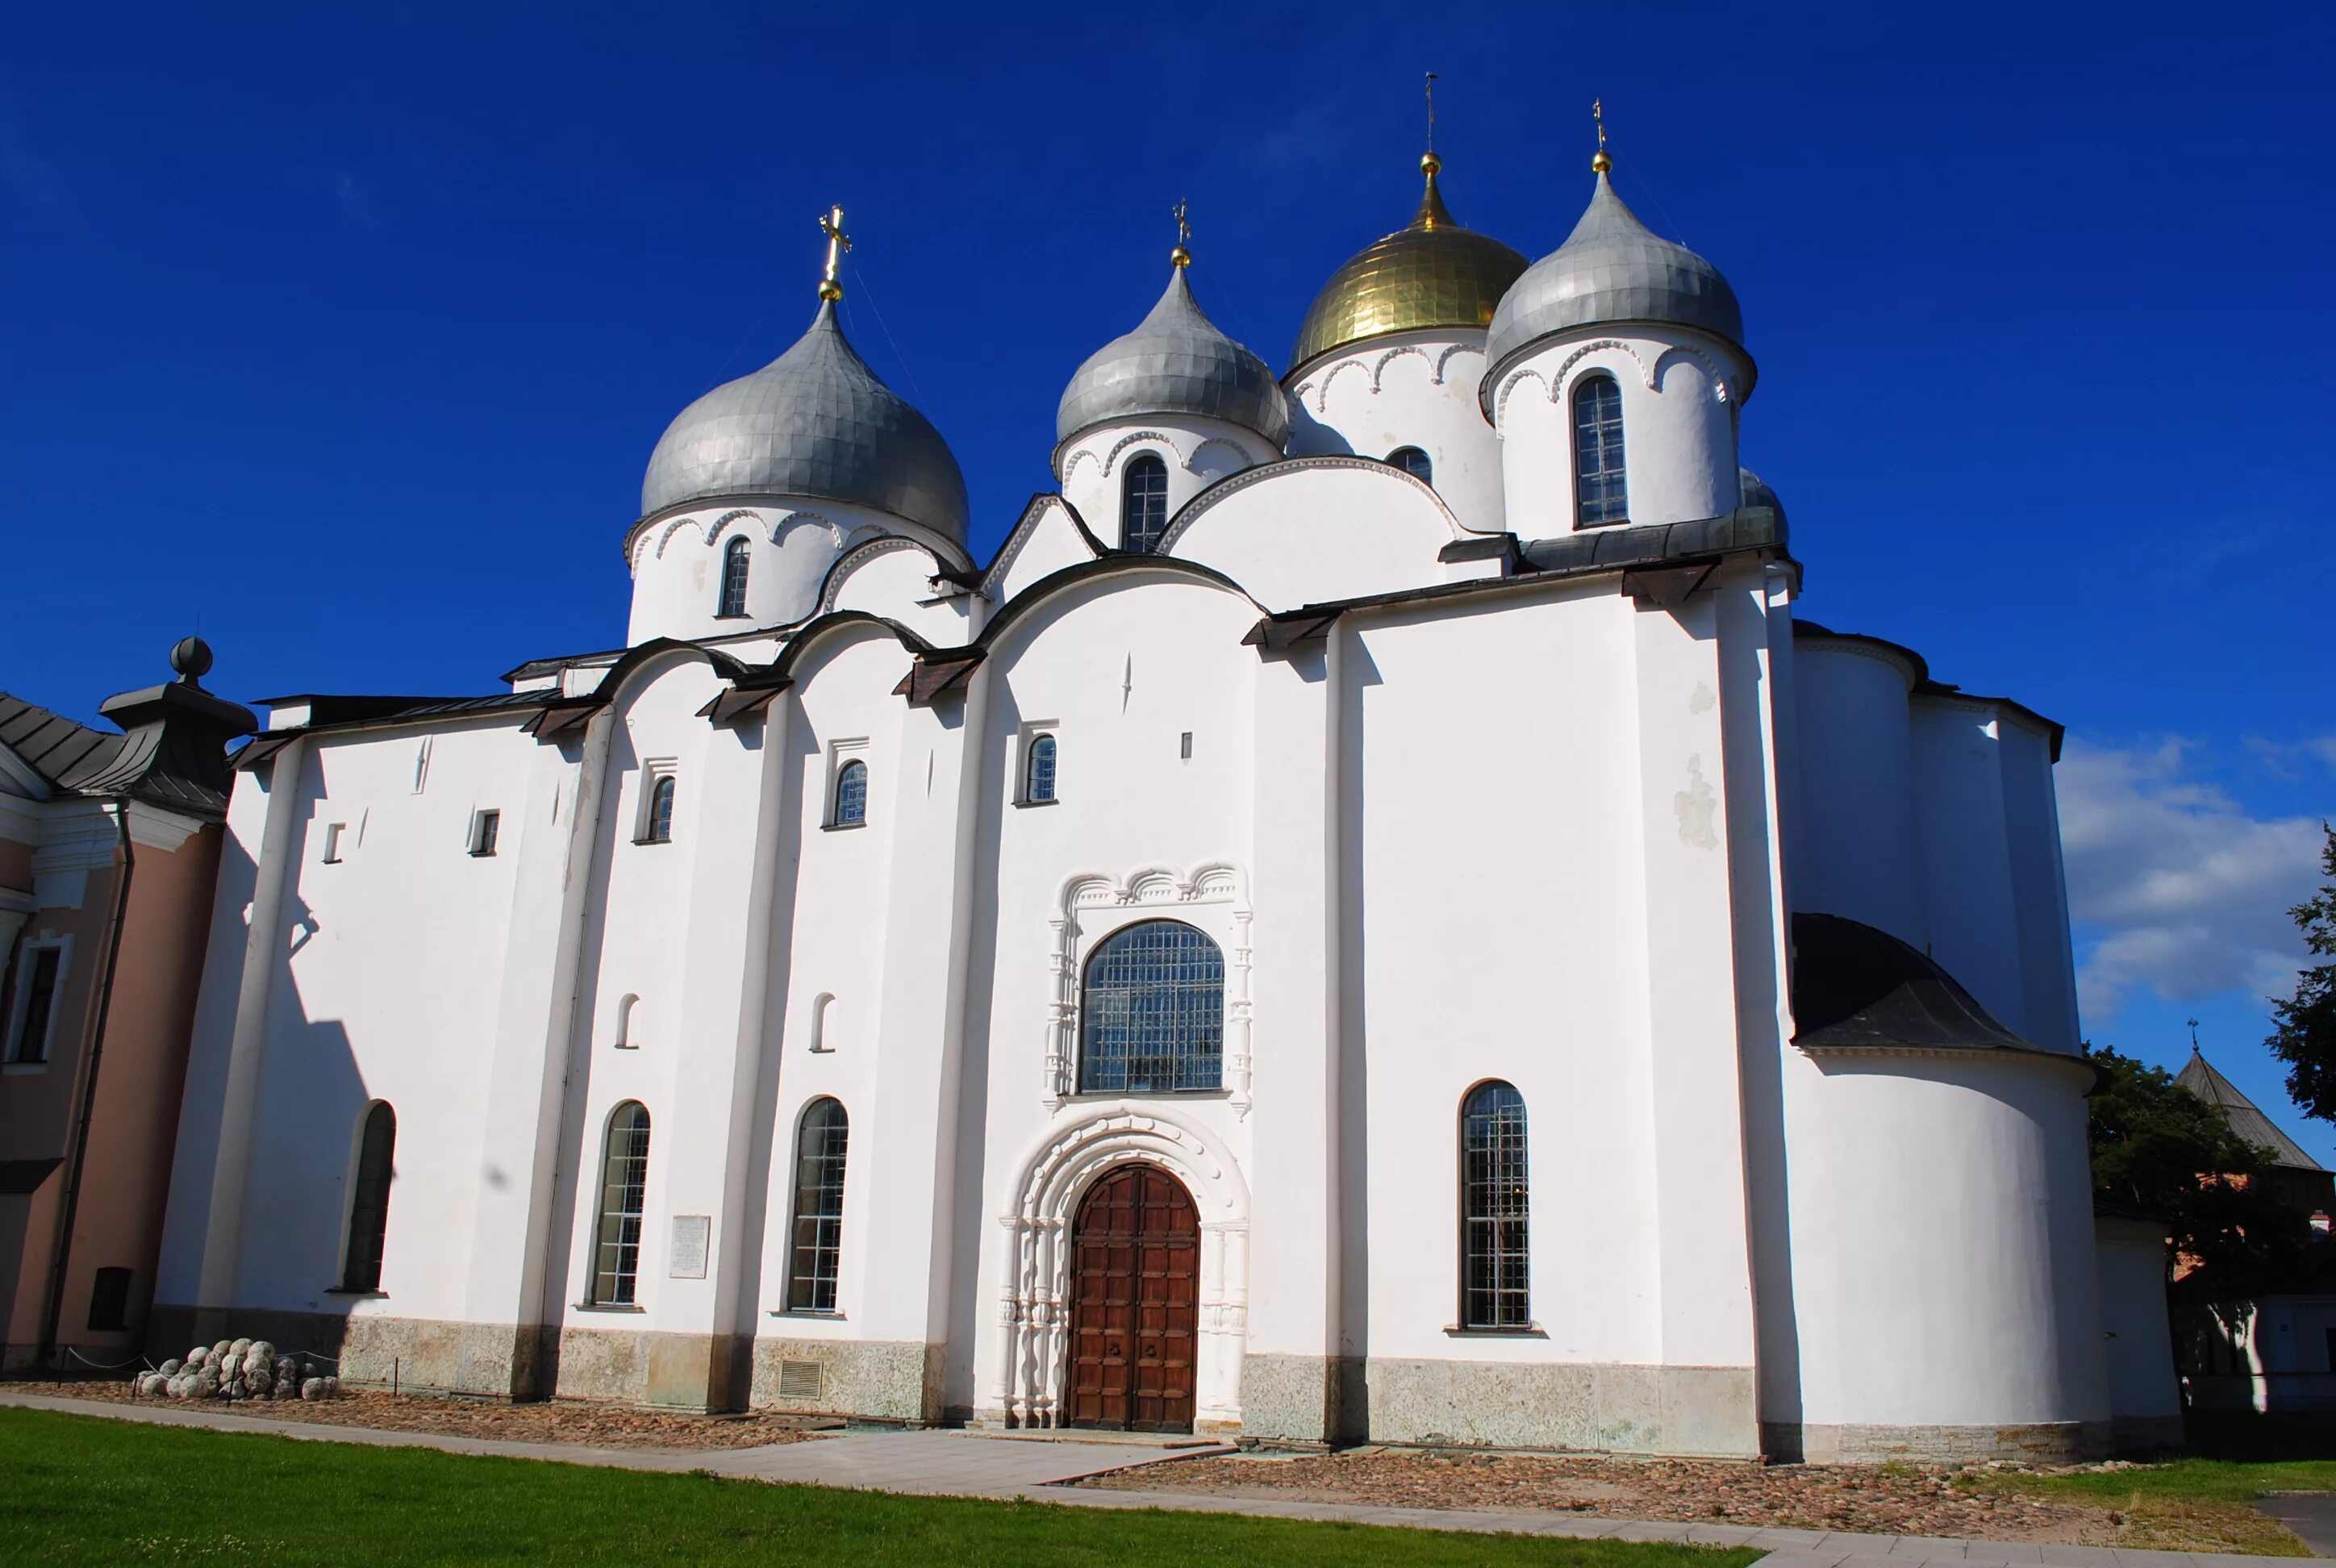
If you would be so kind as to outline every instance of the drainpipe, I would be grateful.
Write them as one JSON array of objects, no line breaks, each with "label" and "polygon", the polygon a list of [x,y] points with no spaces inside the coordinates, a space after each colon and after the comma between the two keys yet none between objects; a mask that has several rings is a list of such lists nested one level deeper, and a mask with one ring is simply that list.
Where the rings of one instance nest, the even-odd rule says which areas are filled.
[{"label": "drainpipe", "polygon": [[134,859],[130,823],[131,802],[119,795],[114,800],[120,872],[76,1121],[68,1150],[61,1219],[54,1250],[48,1292],[42,1320],[39,1358],[44,1364],[54,1361],[73,1231],[103,1048],[134,869]]}]

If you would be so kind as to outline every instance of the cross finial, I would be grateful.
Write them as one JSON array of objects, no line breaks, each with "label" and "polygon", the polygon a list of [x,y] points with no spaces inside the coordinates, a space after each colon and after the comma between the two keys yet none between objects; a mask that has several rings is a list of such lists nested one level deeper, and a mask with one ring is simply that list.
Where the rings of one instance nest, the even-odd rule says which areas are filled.
[{"label": "cross finial", "polygon": [[2194,1018],[2186,1020],[2191,1035],[2191,1040],[2194,1056],[2200,1054],[2197,1037],[2197,1028],[2199,1021]]},{"label": "cross finial", "polygon": [[1593,120],[1596,125],[1597,138],[1597,149],[1592,161],[1593,170],[1600,173],[1610,172],[1612,167],[1612,160],[1607,150],[1607,136],[1603,122],[1602,98],[1593,100]]},{"label": "cross finial", "polygon": [[841,299],[842,292],[838,278],[842,253],[852,248],[852,241],[843,229],[844,211],[838,204],[819,219],[819,225],[828,240],[823,277],[818,287],[819,298],[831,302]]},{"label": "cross finial", "polygon": [[1428,71],[1426,74],[1426,152],[1433,154],[1436,121],[1433,91],[1437,73]]},{"label": "cross finial", "polygon": [[1180,199],[1172,209],[1178,229],[1178,242],[1172,251],[1172,264],[1180,268],[1189,266],[1192,258],[1188,247],[1192,233],[1189,226],[1187,202]]}]

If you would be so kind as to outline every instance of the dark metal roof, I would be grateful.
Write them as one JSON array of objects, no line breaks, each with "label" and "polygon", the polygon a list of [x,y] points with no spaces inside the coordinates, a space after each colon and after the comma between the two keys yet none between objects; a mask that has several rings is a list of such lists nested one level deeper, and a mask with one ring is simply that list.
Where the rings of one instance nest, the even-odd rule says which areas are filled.
[{"label": "dark metal roof", "polygon": [[53,787],[60,786],[68,775],[95,757],[98,766],[110,757],[123,737],[91,728],[5,692],[0,692],[0,742]]},{"label": "dark metal roof", "polygon": [[184,680],[110,697],[100,712],[123,727],[118,735],[96,729],[0,692],[0,742],[34,771],[56,793],[63,795],[131,799],[215,820],[224,815],[229,784],[225,751],[228,742],[256,728],[254,715]]},{"label": "dark metal roof", "polygon": [[2176,1085],[2222,1108],[2233,1133],[2246,1142],[2270,1151],[2275,1166],[2321,1173],[2324,1168],[2282,1131],[2258,1106],[2194,1049],[2194,1055],[2175,1076]]}]

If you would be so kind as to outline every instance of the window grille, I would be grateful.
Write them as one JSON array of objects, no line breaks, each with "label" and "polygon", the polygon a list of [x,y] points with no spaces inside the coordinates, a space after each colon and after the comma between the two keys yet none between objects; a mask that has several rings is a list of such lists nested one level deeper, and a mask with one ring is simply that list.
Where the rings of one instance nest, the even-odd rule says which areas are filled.
[{"label": "window grille", "polygon": [[1027,771],[1025,799],[1031,803],[1053,802],[1056,798],[1056,742],[1051,735],[1039,735],[1030,741]]},{"label": "window grille", "polygon": [[1224,968],[1222,950],[1204,933],[1180,922],[1158,920],[1118,930],[1098,947],[1086,966],[1079,1078],[1082,1093],[1159,1093],[1216,1089],[1221,1086]]},{"label": "window grille", "polygon": [[671,842],[676,781],[671,774],[657,775],[654,783],[642,839],[643,842],[660,843]]},{"label": "window grille", "polygon": [[49,1037],[63,955],[60,948],[49,947],[33,950],[29,959],[29,972],[25,984],[25,1001],[12,1059],[32,1065],[47,1061]]},{"label": "window grille", "polygon": [[819,1098],[807,1106],[800,1121],[793,1216],[793,1255],[789,1288],[790,1310],[834,1311],[839,1274],[848,1125],[845,1109],[833,1098]]},{"label": "window grille", "polygon": [[863,824],[866,820],[868,782],[868,771],[864,763],[855,760],[844,764],[836,775],[832,822],[835,826]]},{"label": "window grille", "polygon": [[1529,1185],[1526,1116],[1523,1097],[1506,1082],[1492,1081],[1480,1085],[1466,1096],[1462,1113],[1463,1205],[1462,1325],[1468,1329],[1522,1329],[1530,1326]]},{"label": "window grille", "polygon": [[121,1267],[101,1267],[94,1271],[88,1327],[92,1330],[125,1330],[128,1327],[127,1318],[132,1271]]},{"label": "window grille", "polygon": [[1155,548],[1166,527],[1168,476],[1164,463],[1158,456],[1144,454],[1130,461],[1123,480],[1123,547],[1129,551],[1150,553]]},{"label": "window grille", "polygon": [[1621,394],[1618,383],[1608,375],[1588,376],[1577,386],[1574,396],[1574,435],[1578,523],[1584,525],[1621,522],[1628,519]]},{"label": "window grille", "polygon": [[340,1290],[368,1293],[380,1288],[390,1188],[394,1174],[395,1121],[394,1110],[386,1102],[375,1102],[365,1113],[351,1201],[349,1229]]},{"label": "window grille", "polygon": [[638,1102],[625,1102],[609,1117],[606,1141],[595,1274],[590,1300],[594,1305],[633,1305],[636,1301],[639,1255],[644,1217],[651,1119]]},{"label": "window grille", "polygon": [[743,536],[734,536],[725,546],[720,584],[718,616],[725,618],[744,618],[746,614],[746,592],[750,561],[750,541]]},{"label": "window grille", "polygon": [[1426,483],[1433,483],[1432,463],[1427,454],[1418,447],[1406,446],[1390,453],[1386,461]]}]

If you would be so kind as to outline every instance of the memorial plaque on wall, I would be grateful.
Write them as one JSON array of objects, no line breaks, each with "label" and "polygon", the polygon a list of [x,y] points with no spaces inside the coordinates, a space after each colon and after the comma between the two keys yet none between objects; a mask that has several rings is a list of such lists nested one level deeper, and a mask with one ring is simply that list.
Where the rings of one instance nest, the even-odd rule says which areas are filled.
[{"label": "memorial plaque on wall", "polygon": [[703,1279],[706,1277],[712,1217],[706,1215],[676,1215],[672,1222],[670,1246],[669,1277],[676,1279]]}]

